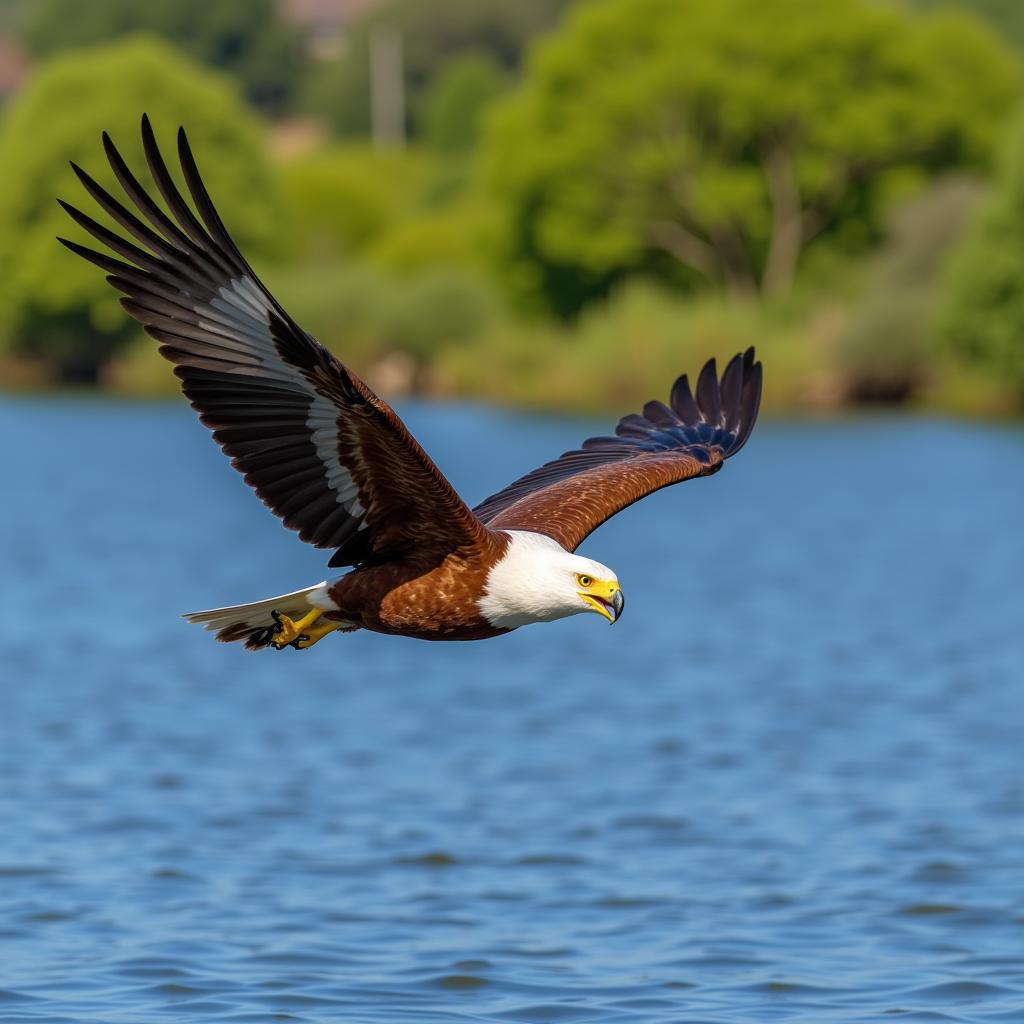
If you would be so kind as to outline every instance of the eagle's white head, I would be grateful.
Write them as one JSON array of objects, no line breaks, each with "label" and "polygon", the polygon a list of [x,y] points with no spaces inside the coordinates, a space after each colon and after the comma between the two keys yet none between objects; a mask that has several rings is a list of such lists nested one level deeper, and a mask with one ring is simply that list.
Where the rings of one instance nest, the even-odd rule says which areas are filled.
[{"label": "eagle's white head", "polygon": [[489,623],[496,627],[509,629],[536,622],[548,621],[583,612],[597,612],[613,623],[621,616],[624,600],[615,572],[592,559],[570,553],[553,539],[539,533],[509,530],[510,542],[503,556],[490,570],[478,607]]}]

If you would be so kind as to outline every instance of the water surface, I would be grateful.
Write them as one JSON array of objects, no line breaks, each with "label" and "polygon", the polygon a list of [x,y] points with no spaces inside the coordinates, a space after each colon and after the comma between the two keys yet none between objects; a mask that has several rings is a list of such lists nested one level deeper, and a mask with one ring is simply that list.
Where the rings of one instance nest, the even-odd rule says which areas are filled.
[{"label": "water surface", "polygon": [[[0,728],[0,1020],[24,1022],[278,1021],[459,1022],[1024,1021],[1024,432],[1016,428],[898,420],[759,426],[746,450],[718,476],[661,492],[607,524],[582,549],[617,569],[629,603],[615,628],[590,615],[477,644],[435,644],[362,634],[329,637],[310,652],[245,654],[180,621],[178,612],[266,596],[322,579],[326,558],[283,530],[233,473],[184,406],[3,400],[4,500],[0,506],[0,596],[4,641]],[[455,407],[410,406],[406,420],[463,493],[474,500],[603,426]]]}]

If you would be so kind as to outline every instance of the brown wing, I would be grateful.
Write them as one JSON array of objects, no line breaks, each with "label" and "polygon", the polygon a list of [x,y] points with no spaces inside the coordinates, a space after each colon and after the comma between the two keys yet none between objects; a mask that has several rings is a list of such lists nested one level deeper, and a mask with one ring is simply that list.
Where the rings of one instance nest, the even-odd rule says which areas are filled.
[{"label": "brown wing", "polygon": [[116,178],[142,219],[114,198],[79,167],[71,165],[91,196],[143,249],[65,203],[61,203],[77,223],[121,258],[117,259],[61,238],[64,245],[108,272],[108,282],[126,295],[121,304],[160,344],[160,352],[174,364],[184,392],[215,439],[265,504],[304,540],[322,548],[338,548],[331,565],[344,565],[396,556],[411,549],[446,550],[471,544],[490,544],[490,534],[472,514],[393,411],[356,376],[296,324],[260,282],[228,234],[202,182],[183,130],[178,133],[178,155],[198,218],[175,185],[158,148],[148,118],[142,118],[142,135],[149,169],[171,216],[143,189],[105,133],[102,142]]},{"label": "brown wing", "polygon": [[628,415],[616,426],[616,436],[590,438],[576,449],[524,476],[473,509],[490,528],[527,530],[547,534],[572,551],[600,524],[635,501],[667,485],[718,471],[724,461],[744,445],[756,420],[761,395],[762,369],[752,348],[730,360],[719,382],[714,359],[702,368],[694,397],[685,374],[673,385],[669,406],[655,400],[646,404],[641,415]]}]

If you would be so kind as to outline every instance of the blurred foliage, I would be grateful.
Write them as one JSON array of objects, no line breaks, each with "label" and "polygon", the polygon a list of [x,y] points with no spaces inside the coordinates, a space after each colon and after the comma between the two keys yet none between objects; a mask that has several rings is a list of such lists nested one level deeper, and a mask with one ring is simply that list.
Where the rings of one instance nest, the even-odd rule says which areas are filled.
[{"label": "blurred foliage", "polygon": [[306,61],[300,33],[279,17],[277,0],[90,0],[39,0],[28,8],[23,24],[23,40],[34,57],[46,58],[62,51],[105,43],[130,33],[145,32],[165,37],[194,59],[232,73],[240,79],[251,102],[268,111],[279,112],[286,106],[304,74]]},{"label": "blurred foliage", "polygon": [[402,40],[406,92],[407,128],[414,138],[422,132],[428,86],[450,61],[470,51],[489,55],[499,67],[510,69],[517,67],[523,51],[533,37],[555,24],[569,0],[436,0],[391,0],[372,9],[351,27],[342,56],[319,66],[311,77],[305,101],[306,108],[327,118],[335,132],[344,136],[368,137],[371,133],[369,63],[370,39],[382,29],[398,32]]},{"label": "blurred foliage", "polygon": [[[7,385],[38,386],[46,369],[63,380],[94,379],[122,393],[167,393],[177,388],[173,374],[123,311],[99,271],[55,245],[56,233],[90,243],[51,200],[58,194],[96,214],[65,162],[74,159],[111,187],[98,136],[109,128],[146,183],[136,117],[147,109],[171,157],[174,128],[183,121],[226,222],[253,263],[275,259],[268,283],[299,322],[383,391],[423,390],[580,411],[629,408],[664,391],[679,369],[756,344],[770,363],[765,404],[772,410],[833,408],[844,402],[913,400],[965,411],[1005,411],[1010,390],[1024,406],[1024,119],[1016,123],[994,194],[970,219],[1021,81],[1017,57],[983,22],[1024,43],[1024,3],[993,0],[581,0],[555,0],[387,0],[352,26],[344,55],[320,66],[312,96],[347,143],[327,142],[315,118],[275,125],[272,168],[263,132],[241,95],[281,113],[304,66],[295,31],[280,24],[275,0],[135,3],[7,0],[8,26],[18,11],[39,64],[0,122],[5,188],[0,195],[0,369]],[[382,28],[402,36],[410,143],[404,148],[369,145],[368,41]],[[92,45],[141,25],[154,34],[104,46]]]},{"label": "blurred foliage", "polygon": [[1019,48],[1024,48],[1024,4],[1019,0],[911,0],[911,5],[919,10],[944,9],[954,9],[968,12],[987,21],[1006,39]]},{"label": "blurred foliage", "polygon": [[606,303],[592,305],[572,325],[500,321],[470,348],[450,348],[441,352],[436,372],[437,386],[446,393],[486,398],[495,402],[581,412],[630,411],[656,396],[664,400],[673,381],[681,372],[698,367],[711,355],[723,362],[753,343],[771,368],[765,376],[765,409],[826,408],[834,404],[840,386],[828,361],[844,319],[827,304],[788,309],[780,305],[727,302],[717,297],[685,299],[649,282],[631,281],[615,291]]},{"label": "blurred foliage", "polygon": [[398,292],[383,321],[383,329],[392,346],[425,363],[443,347],[457,346],[481,336],[496,310],[493,292],[485,280],[466,271],[444,268],[424,271],[410,278]]},{"label": "blurred foliage", "polygon": [[908,400],[936,375],[934,320],[943,263],[962,236],[971,214],[975,211],[985,191],[980,181],[962,176],[950,176],[939,180],[924,192],[898,205],[889,216],[885,242],[867,264],[863,297],[857,301],[853,317],[838,346],[836,364],[845,378],[848,397],[861,402],[892,402]]},{"label": "blurred foliage", "polygon": [[301,256],[308,260],[331,261],[361,253],[384,234],[404,221],[422,205],[430,168],[426,159],[415,151],[373,148],[368,145],[357,144],[333,147],[298,158],[283,166],[280,175],[289,205],[290,217]]},{"label": "blurred foliage", "polygon": [[1017,400],[1024,404],[1024,116],[1018,117],[1010,133],[991,198],[980,211],[964,241],[951,258],[946,284],[946,297],[941,314],[941,328],[951,352],[964,363],[975,366],[992,381],[1015,392]]},{"label": "blurred foliage", "polygon": [[366,265],[322,264],[314,268],[276,272],[270,286],[305,329],[356,369],[371,376],[375,363],[396,352],[412,359],[416,377],[402,385],[417,390],[423,386],[423,371],[447,349],[478,341],[492,326],[501,310],[493,285],[478,272],[454,267],[436,267],[399,275]]},{"label": "blurred foliage", "polygon": [[1016,58],[992,32],[972,18],[944,12],[915,19],[904,11],[853,0],[777,0],[769,5],[757,0],[609,0],[574,8],[560,29],[536,48],[521,88],[495,111],[483,144],[486,173],[497,201],[504,205],[506,241],[514,285],[524,294],[540,294],[554,312],[572,314],[627,275],[645,273],[691,288],[711,281],[741,295],[786,292],[804,247],[817,237],[840,238],[848,252],[863,248],[880,230],[881,212],[894,194],[948,167],[984,165],[1004,113],[1017,97],[1021,78]]},{"label": "blurred foliage", "polygon": [[27,11],[31,8],[33,0],[0,0],[0,32],[16,33],[22,25]]},{"label": "blurred foliage", "polygon": [[362,142],[338,145],[294,159],[281,167],[280,176],[287,198],[293,237],[301,258],[311,261],[334,263],[343,259],[360,259],[388,272],[407,273],[435,267],[459,267],[490,273],[490,243],[488,234],[493,218],[491,209],[458,168],[453,176],[450,163],[432,153],[411,148],[374,148]]},{"label": "blurred foliage", "polygon": [[479,134],[483,113],[492,102],[508,88],[509,82],[507,75],[496,61],[485,52],[471,52],[453,59],[438,73],[427,92],[424,107],[424,135],[426,143],[437,151],[450,154],[465,154],[474,148]]},{"label": "blurred foliage", "polygon": [[491,207],[471,193],[444,204],[430,207],[396,224],[369,249],[367,257],[374,265],[402,274],[437,267],[472,269],[494,278],[490,257],[493,215]]},{"label": "blurred foliage", "polygon": [[256,258],[275,249],[275,183],[265,159],[260,128],[229,79],[194,64],[164,42],[148,37],[135,38],[57,58],[43,66],[6,109],[0,127],[0,164],[4,169],[4,187],[0,194],[0,321],[7,350],[51,360],[64,378],[93,379],[106,359],[139,329],[126,316],[101,272],[54,242],[58,234],[102,249],[62,211],[53,198],[61,194],[102,221],[97,206],[84,192],[67,165],[73,159],[111,190],[117,184],[101,153],[100,132],[108,129],[131,166],[147,184],[137,112],[147,110],[170,155],[174,150],[172,130],[184,123],[211,192],[240,245]]}]

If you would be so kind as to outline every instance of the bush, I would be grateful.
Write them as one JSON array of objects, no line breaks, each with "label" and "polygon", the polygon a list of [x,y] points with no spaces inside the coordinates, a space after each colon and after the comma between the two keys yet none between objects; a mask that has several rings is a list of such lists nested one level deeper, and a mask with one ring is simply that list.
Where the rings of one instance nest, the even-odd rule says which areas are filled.
[{"label": "bush", "polygon": [[491,242],[493,212],[490,206],[476,197],[469,196],[456,201],[412,215],[393,224],[390,230],[382,234],[367,253],[368,259],[381,268],[398,273],[408,274],[439,267],[457,267],[485,274],[490,270]]},{"label": "bush", "polygon": [[165,144],[173,142],[172,130],[184,123],[211,192],[243,250],[257,258],[276,249],[276,189],[264,157],[259,126],[228,79],[192,63],[166,44],[143,36],[56,59],[40,68],[6,109],[0,127],[0,164],[4,169],[4,188],[0,192],[0,321],[8,350],[50,361],[64,379],[95,380],[101,365],[137,331],[98,269],[64,250],[53,238],[59,234],[94,246],[98,245],[57,206],[54,196],[63,195],[104,221],[67,166],[70,159],[82,164],[105,186],[116,192],[117,184],[103,157],[99,135],[108,128],[144,184],[148,183],[139,132],[139,113],[147,110]]},{"label": "bush", "polygon": [[957,176],[943,179],[922,193],[898,206],[888,219],[887,239],[876,256],[872,259],[865,274],[864,294],[858,301],[850,325],[841,337],[836,356],[837,366],[845,378],[847,394],[855,401],[899,402],[909,399],[936,375],[935,313],[942,266],[952,247],[958,242],[985,189],[977,180]]},{"label": "bush", "polygon": [[445,349],[479,338],[490,326],[499,309],[492,287],[478,273],[454,268],[439,268],[401,277],[363,265],[324,265],[313,271],[306,269],[276,275],[275,293],[302,326],[358,372],[365,372],[373,363],[389,353],[400,352],[411,357],[420,371]]},{"label": "bush", "polygon": [[979,212],[962,244],[952,254],[946,276],[946,297],[941,310],[940,328],[951,355],[979,371],[995,384],[1013,390],[1019,402],[1024,403],[1024,219],[1024,115],[1012,126],[991,198]]},{"label": "bush", "polygon": [[480,336],[494,315],[496,304],[492,291],[485,282],[477,276],[463,271],[443,268],[425,272],[412,278],[399,289],[394,301],[382,319],[382,334],[388,346],[407,353],[423,364],[436,356],[442,349],[460,345]]},{"label": "bush", "polygon": [[467,153],[475,146],[480,129],[483,115],[489,104],[508,87],[508,77],[499,64],[485,52],[471,52],[452,60],[441,70],[427,92],[424,104],[425,141],[437,151],[449,154]]},{"label": "bush", "polygon": [[673,381],[682,371],[696,372],[710,355],[723,361],[752,344],[771,362],[765,383],[765,408],[780,410],[832,406],[840,397],[826,359],[844,322],[830,307],[782,311],[771,305],[736,304],[714,299],[686,301],[650,283],[634,282],[619,289],[607,303],[592,306],[573,326],[499,320],[471,347],[447,347],[440,354],[434,377],[442,391],[509,404],[587,412],[627,411],[654,397],[664,400]]},{"label": "bush", "polygon": [[302,257],[328,263],[359,253],[396,225],[401,223],[419,207],[427,180],[428,162],[416,152],[373,149],[367,146],[338,146],[288,163],[281,169],[280,176],[288,201],[295,241]]}]

